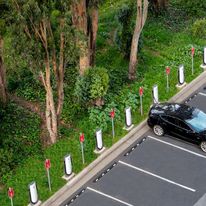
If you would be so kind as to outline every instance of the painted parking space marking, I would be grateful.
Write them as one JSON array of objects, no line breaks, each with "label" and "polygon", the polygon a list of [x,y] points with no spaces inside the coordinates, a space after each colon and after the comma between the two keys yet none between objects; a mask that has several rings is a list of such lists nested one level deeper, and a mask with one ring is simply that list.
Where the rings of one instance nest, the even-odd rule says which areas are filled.
[{"label": "painted parking space marking", "polygon": [[206,94],[201,92],[197,93],[201,95],[203,96],[206,96]]},{"label": "painted parking space marking", "polygon": [[126,166],[136,170],[152,176],[167,182],[180,187],[190,191],[192,192],[196,192],[196,190],[192,188],[186,186],[173,181],[163,177],[150,172],[142,169],[138,167],[132,165],[122,161],[120,161],[118,162]]},{"label": "painted parking space marking", "polygon": [[164,141],[151,136],[147,136],[150,138],[154,140],[168,145],[179,149],[181,150],[189,153],[203,158],[206,159],[206,156],[192,151],[179,146],[175,145],[171,143],[167,142]]},{"label": "painted parking space marking", "polygon": [[135,206],[133,205],[128,203],[116,198],[104,193],[94,189],[90,187],[87,187],[87,189],[101,195],[116,201],[128,206]]}]

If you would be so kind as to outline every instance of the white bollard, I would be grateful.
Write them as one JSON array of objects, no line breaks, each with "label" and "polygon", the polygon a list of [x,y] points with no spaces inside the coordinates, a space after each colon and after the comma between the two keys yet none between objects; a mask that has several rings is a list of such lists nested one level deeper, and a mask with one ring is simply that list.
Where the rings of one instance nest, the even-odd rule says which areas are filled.
[{"label": "white bollard", "polygon": [[30,205],[36,205],[39,204],[37,205],[41,204],[39,202],[38,195],[37,186],[35,181],[34,181],[30,183],[29,186],[29,191],[30,201]]},{"label": "white bollard", "polygon": [[203,65],[206,65],[206,47],[204,47],[203,56]]},{"label": "white bollard", "polygon": [[185,78],[184,69],[184,65],[180,65],[178,69],[178,84],[175,86],[180,89],[184,87],[185,86],[186,86]]},{"label": "white bollard", "polygon": [[159,102],[158,88],[158,85],[154,85],[153,88],[152,92],[153,98],[153,102],[154,104],[158,104]]},{"label": "white bollard", "polygon": [[202,71],[206,71],[206,47],[204,47],[203,52],[203,64],[200,65],[200,67],[204,70]]},{"label": "white bollard", "polygon": [[99,129],[98,130],[97,129],[95,134],[96,142],[96,150],[95,148],[94,153],[98,154],[102,153],[105,149],[105,147],[103,145],[102,135],[102,131],[103,130]]},{"label": "white bollard", "polygon": [[64,163],[65,175],[70,176],[72,173],[72,159],[70,153],[68,156],[67,154],[64,158]]},{"label": "white bollard", "polygon": [[132,129],[132,128],[134,125],[132,123],[131,108],[132,107],[127,107],[125,110],[125,121],[126,127],[124,129],[128,130]]}]

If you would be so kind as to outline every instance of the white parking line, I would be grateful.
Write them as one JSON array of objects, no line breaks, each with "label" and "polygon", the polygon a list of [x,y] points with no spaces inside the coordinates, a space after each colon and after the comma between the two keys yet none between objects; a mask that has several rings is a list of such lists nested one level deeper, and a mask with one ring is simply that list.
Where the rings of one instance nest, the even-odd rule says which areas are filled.
[{"label": "white parking line", "polygon": [[179,149],[181,150],[189,153],[195,155],[206,159],[206,156],[195,152],[189,150],[179,146],[169,143],[164,141],[151,136],[147,136],[150,138],[156,141],[166,144]]},{"label": "white parking line", "polygon": [[206,94],[201,92],[197,93],[201,95],[203,96],[206,96]]},{"label": "white parking line", "polygon": [[124,165],[139,171],[152,176],[162,180],[170,183],[185,189],[190,191],[192,192],[196,192],[196,190],[192,188],[190,188],[181,184],[175,182],[160,176],[150,172],[134,166],[130,164],[126,163],[122,161],[120,161],[118,162]]},{"label": "white parking line", "polygon": [[135,206],[133,205],[128,203],[116,198],[104,193],[89,187],[87,187],[87,189],[94,192],[106,197],[121,203],[128,206]]}]

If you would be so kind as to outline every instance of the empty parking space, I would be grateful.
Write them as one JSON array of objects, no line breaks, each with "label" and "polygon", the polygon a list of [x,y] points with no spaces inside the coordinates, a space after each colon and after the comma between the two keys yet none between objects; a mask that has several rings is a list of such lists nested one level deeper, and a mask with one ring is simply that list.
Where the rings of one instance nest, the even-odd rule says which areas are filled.
[{"label": "empty parking space", "polygon": [[94,183],[90,186],[95,189],[102,192],[110,195],[113,197],[118,198],[133,205],[149,205],[154,206],[165,205],[166,201],[168,206],[176,205],[187,206],[191,204],[191,203],[195,203],[198,196],[195,191],[193,191],[188,188],[184,188],[179,185],[173,183],[165,180],[156,176],[144,172],[131,167],[131,166],[124,164],[120,161],[117,166],[101,179],[98,183]]},{"label": "empty parking space", "polygon": [[90,206],[96,205],[97,201],[99,206],[109,205],[113,206],[117,205],[121,206],[122,205],[134,206],[138,205],[151,206],[158,206],[162,205],[169,206],[193,206],[204,194],[206,190],[206,156],[200,152],[200,153],[193,148],[193,145],[188,145],[181,141],[167,137],[158,138],[150,135],[145,138],[145,141],[141,141],[141,144],[137,143],[134,147],[128,149],[128,151],[120,157],[114,167],[104,170],[102,174],[95,178],[85,186],[86,190],[84,194],[79,196],[71,205],[85,206],[89,205]]},{"label": "empty parking space", "polygon": [[87,188],[84,193],[83,193],[76,198],[62,205],[67,206],[91,206],[95,205],[102,206],[132,206],[132,205],[125,202],[120,202],[122,201],[116,198],[111,198],[111,196],[107,196],[107,195],[101,192],[96,191],[91,188]]},{"label": "empty parking space", "polygon": [[169,143],[161,139],[155,138],[150,138],[148,137],[145,142],[141,144],[139,148],[134,150],[130,155],[123,158],[123,161],[160,176],[167,179],[175,182],[182,185],[195,189],[206,190],[206,187],[204,181],[206,181],[206,156],[202,154],[181,146],[178,144],[179,140],[174,143]]}]

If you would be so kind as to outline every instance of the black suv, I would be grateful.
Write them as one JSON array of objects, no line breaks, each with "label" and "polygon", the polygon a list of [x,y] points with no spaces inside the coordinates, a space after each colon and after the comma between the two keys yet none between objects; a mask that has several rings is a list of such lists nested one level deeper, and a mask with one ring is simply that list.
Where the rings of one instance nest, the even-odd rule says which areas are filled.
[{"label": "black suv", "polygon": [[148,124],[153,130],[154,133],[159,136],[163,136],[166,133],[170,133],[180,138],[199,145],[203,152],[206,152],[206,114],[202,111],[194,107],[191,107],[187,105],[175,103],[159,103],[161,104],[156,104],[151,107],[149,114],[148,121],[147,119]]}]

